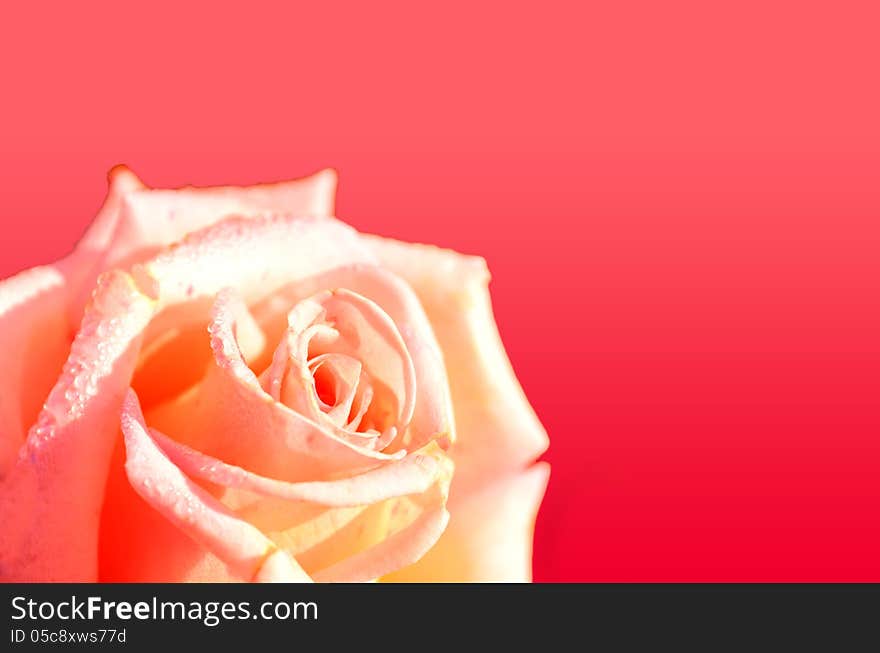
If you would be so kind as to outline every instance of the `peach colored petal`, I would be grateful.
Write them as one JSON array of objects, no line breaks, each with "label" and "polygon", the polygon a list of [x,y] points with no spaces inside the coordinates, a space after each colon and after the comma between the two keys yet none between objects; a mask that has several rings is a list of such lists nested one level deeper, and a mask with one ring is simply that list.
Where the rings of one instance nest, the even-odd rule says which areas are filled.
[{"label": "peach colored petal", "polygon": [[151,287],[163,306],[192,301],[200,297],[213,296],[226,287],[234,287],[248,305],[271,294],[283,286],[339,266],[355,262],[372,262],[374,258],[353,229],[334,218],[284,215],[265,215],[251,218],[231,217],[213,226],[191,234],[178,244],[165,250],[149,261],[134,268],[133,275],[147,287]]},{"label": "peach colored petal", "polygon": [[187,478],[167,457],[148,434],[136,397],[131,391],[123,404],[122,423],[127,455],[125,469],[133,488],[150,505],[172,523],[227,564],[233,574],[245,580],[308,582],[309,578],[290,557],[277,549],[274,544],[254,527],[238,518],[207,492]]},{"label": "peach colored petal", "polygon": [[[363,365],[360,361],[349,355],[333,353],[326,353],[315,357],[308,362],[308,369],[313,376],[322,374],[332,379],[333,393],[332,403],[326,403],[318,396],[318,407],[327,417],[334,426],[355,432],[359,425],[363,415],[359,414],[355,420],[348,420],[351,414],[357,398],[364,395],[364,391],[359,392],[359,387],[364,374]],[[365,413],[366,404],[361,407]]]},{"label": "peach colored petal", "polygon": [[[154,430],[139,435],[148,438],[174,468],[190,479],[198,479],[221,490],[223,504],[236,506],[234,514],[252,523],[272,538],[279,547],[304,557],[309,569],[334,568],[324,574],[327,580],[351,580],[374,577],[417,559],[434,543],[445,525],[444,503],[451,474],[451,462],[434,442],[420,452],[361,475],[328,482],[290,484],[261,477],[187,448]],[[184,550],[176,543],[167,550],[164,568],[171,578],[193,578],[205,572],[196,569],[212,562],[192,550]],[[155,579],[155,556],[144,558],[136,536],[125,548],[133,547],[138,559],[149,569],[124,569],[106,579],[127,581],[144,577],[126,575],[148,573],[145,579]],[[124,530],[128,533],[132,524],[132,506],[130,501],[126,509]],[[406,507],[391,503],[404,495]],[[134,522],[143,523],[143,517],[134,514]],[[336,566],[350,556],[352,562]],[[212,549],[213,557],[224,557]],[[116,540],[116,549],[124,543]],[[161,534],[165,542],[169,535]]]},{"label": "peach colored petal", "polygon": [[459,493],[454,483],[448,507],[451,516],[449,526],[435,546],[421,559],[413,565],[384,577],[382,581],[395,582],[529,582],[531,578],[532,546],[535,518],[547,484],[550,467],[545,463],[537,463],[529,469],[497,480],[475,493]]},{"label": "peach colored petal", "polygon": [[[301,564],[306,570],[336,568],[324,575],[327,580],[370,579],[416,560],[436,541],[446,524],[443,507],[451,473],[451,462],[434,442],[420,452],[360,475],[335,481],[291,484],[261,477],[191,450],[152,429],[152,440],[184,474],[222,490],[222,502],[273,539],[278,546],[302,559]],[[350,556],[353,562],[341,567],[335,567]],[[407,505],[396,505],[402,496]],[[387,539],[390,543],[374,548]]]},{"label": "peach colored petal", "polygon": [[66,288],[62,274],[55,267],[47,266],[28,270],[0,282],[0,384],[0,480],[4,477],[15,462],[27,430],[35,421],[42,404],[61,371],[70,344],[65,316]]},{"label": "peach colored petal", "polygon": [[99,540],[99,582],[244,582],[242,578],[234,574],[224,562],[173,524],[135,492],[125,470],[126,451],[123,436],[120,431],[110,468],[101,516]]},{"label": "peach colored petal", "polygon": [[442,349],[450,384],[458,438],[452,450],[456,465],[456,486],[474,488],[502,473],[522,468],[540,455],[548,445],[547,436],[516,379],[495,324],[488,289],[489,274],[483,259],[427,245],[417,245],[376,237],[364,237],[384,265],[408,282],[421,300]]},{"label": "peach colored petal", "polygon": [[143,331],[153,313],[154,303],[139,290],[131,277],[117,270],[101,278],[58,381],[49,396],[35,426],[30,431],[17,461],[0,486],[0,576],[8,580],[52,581],[91,581],[97,578],[97,552],[98,520],[114,438],[118,433],[118,410],[131,377]]},{"label": "peach colored petal", "polygon": [[142,182],[125,166],[117,165],[108,172],[109,187],[107,195],[101,208],[72,252],[57,264],[67,280],[68,292],[67,316],[71,330],[75,331],[82,317],[83,311],[100,273],[105,269],[104,260],[118,223],[124,198],[131,193],[145,188]]},{"label": "peach colored petal", "polygon": [[292,558],[282,550],[277,549],[269,555],[252,579],[253,582],[262,583],[279,583],[302,582],[310,582],[311,580],[302,570]]},{"label": "peach colored petal", "polygon": [[122,205],[125,197],[131,193],[148,189],[141,180],[128,168],[124,165],[115,165],[107,174],[109,187],[107,196],[101,208],[78,242],[74,251],[74,255],[93,259],[97,254],[105,252],[109,247],[118,224]]},{"label": "peach colored petal", "polygon": [[414,367],[416,380],[416,389],[414,413],[407,432],[396,438],[385,451],[392,452],[398,449],[416,450],[435,438],[445,447],[454,439],[455,433],[447,374],[440,349],[425,312],[411,288],[393,274],[374,265],[355,263],[319,274],[283,288],[264,301],[253,306],[254,317],[266,334],[268,342],[279,341],[287,324],[286,316],[291,306],[316,293],[337,288],[344,288],[372,300],[388,315],[398,328]]},{"label": "peach colored petal", "polygon": [[206,228],[231,215],[250,217],[267,213],[282,213],[294,215],[332,215],[337,178],[335,171],[327,169],[301,179],[241,188],[225,187],[166,189],[148,189],[125,166],[118,166],[110,172],[110,189],[104,205],[67,264],[73,271],[70,314],[78,317],[99,272],[117,267],[125,269],[154,255],[163,248],[182,239],[190,233]]},{"label": "peach colored petal", "polygon": [[[167,249],[151,260],[134,268],[133,273],[159,300],[159,311],[146,333],[144,341],[145,353],[133,385],[147,413],[159,403],[179,395],[198,382],[211,358],[204,336],[204,327],[209,321],[214,296],[224,288],[234,287],[248,305],[260,301],[283,286],[353,261],[372,261],[372,256],[351,228],[332,218],[299,218],[291,216],[263,216],[250,218],[231,218],[188,236],[180,243]],[[273,349],[278,340],[270,340]]]},{"label": "peach colored petal", "polygon": [[424,491],[360,506],[323,508],[316,504],[286,501],[260,494],[248,503],[247,492],[224,493],[224,501],[233,501],[237,505],[236,512],[266,533],[280,547],[295,557],[312,577],[332,582],[369,580],[413,562],[425,553],[436,541],[446,524],[445,504],[453,466],[450,461],[433,442],[425,451],[433,451],[437,465],[431,485]]},{"label": "peach colored petal", "polygon": [[425,449],[361,474],[332,481],[290,483],[260,476],[239,467],[228,464],[185,446],[152,429],[149,434],[168,458],[188,476],[210,482],[228,490],[238,490],[285,500],[307,502],[323,506],[348,507],[377,503],[392,498],[426,492],[443,470],[444,455],[436,445],[428,445]]},{"label": "peach colored petal", "polygon": [[295,180],[241,187],[221,187],[166,189],[143,189],[128,193],[123,198],[119,219],[107,251],[106,264],[112,266],[132,262],[132,255],[141,260],[162,248],[180,240],[189,234],[198,231],[232,215],[253,216],[268,213],[308,216],[333,216],[337,178],[336,171],[325,169],[310,176]]},{"label": "peach colored petal", "polygon": [[266,477],[289,481],[323,480],[340,472],[355,473],[404,456],[403,450],[392,456],[358,446],[340,438],[302,415],[291,410],[268,395],[243,359],[235,337],[235,296],[228,291],[219,295],[210,329],[215,364],[210,366],[204,379],[193,392],[150,414],[150,423],[194,449]]},{"label": "peach colored petal", "polygon": [[[288,364],[279,393],[283,403],[321,425],[340,438],[381,450],[410,424],[415,406],[416,378],[413,362],[395,323],[375,302],[343,288],[320,292],[297,303],[288,316],[289,328],[286,339],[273,361],[271,387],[275,388],[278,364],[286,359]],[[324,412],[314,377],[313,363],[322,357],[310,358],[315,342],[329,350],[321,356],[341,355],[343,359],[363,364],[366,373],[360,379],[373,390],[384,387],[383,393],[373,392],[372,404],[365,414],[370,421],[375,407],[384,423],[371,423],[360,432],[350,431],[339,425]],[[349,393],[353,402],[357,387],[352,384]],[[364,437],[370,437],[369,443],[362,442]]]},{"label": "peach colored petal", "polygon": [[348,583],[372,581],[392,571],[410,564],[422,558],[437,542],[446,528],[449,520],[449,514],[444,507],[438,506],[422,515],[410,525],[363,552],[344,559],[338,563],[315,574],[315,582],[335,582]]}]

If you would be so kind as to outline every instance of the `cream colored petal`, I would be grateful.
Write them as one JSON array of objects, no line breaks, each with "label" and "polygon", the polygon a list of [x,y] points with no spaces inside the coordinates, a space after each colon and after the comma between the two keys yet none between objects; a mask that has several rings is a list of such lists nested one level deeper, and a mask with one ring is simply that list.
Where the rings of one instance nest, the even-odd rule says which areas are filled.
[{"label": "cream colored petal", "polygon": [[193,449],[266,477],[292,482],[325,480],[341,473],[353,474],[402,457],[406,452],[390,455],[364,448],[344,440],[273,399],[262,387],[243,359],[235,337],[234,294],[223,292],[218,299],[210,329],[214,364],[209,366],[206,376],[192,392],[149,413],[150,424]]},{"label": "cream colored petal", "polygon": [[355,262],[286,286],[267,299],[253,306],[254,318],[266,332],[268,341],[279,341],[287,325],[286,316],[291,307],[316,292],[341,288],[357,293],[375,302],[393,321],[399,330],[415,368],[416,380],[416,400],[414,414],[408,431],[395,439],[388,448],[388,452],[400,449],[414,450],[435,439],[445,448],[455,437],[448,378],[441,352],[430,323],[413,290],[397,276],[375,265]]},{"label": "cream colored petal", "polygon": [[67,315],[71,332],[75,332],[79,325],[86,304],[101,272],[107,268],[104,262],[119,221],[124,199],[127,195],[147,188],[127,167],[119,165],[110,170],[108,177],[109,186],[107,195],[101,208],[71,253],[56,264],[66,279],[68,288]]},{"label": "cream colored petal", "polygon": [[[415,368],[407,347],[395,323],[381,307],[371,300],[344,288],[338,288],[317,293],[297,304],[289,314],[289,331],[281,355],[289,355],[290,364],[280,396],[284,404],[318,423],[341,438],[362,441],[367,436],[371,441],[370,447],[381,451],[401,432],[405,431],[412,419],[415,406],[417,385]],[[374,394],[368,420],[373,411],[380,421],[363,429],[364,433],[350,432],[334,423],[322,409],[310,357],[314,343],[321,343],[331,351],[363,363],[373,389],[384,388],[384,392]]]},{"label": "cream colored petal", "polygon": [[520,469],[537,458],[548,446],[547,435],[518,383],[495,324],[488,287],[489,275],[484,259],[426,245],[417,245],[376,237],[365,237],[382,264],[409,283],[418,296],[428,316],[443,353],[450,385],[458,439],[451,450],[456,466],[455,486],[459,491],[475,488],[500,475]]},{"label": "cream colored petal", "polygon": [[130,392],[123,406],[122,427],[125,438],[126,456],[125,469],[132,486],[143,499],[170,522],[226,564],[233,575],[245,580],[296,582],[309,582],[309,578],[295,562],[282,552],[256,528],[237,517],[204,489],[194,483],[177,467],[172,463],[147,432],[134,392]]},{"label": "cream colored petal", "polygon": [[233,215],[248,217],[270,213],[303,216],[333,216],[337,177],[335,171],[326,169],[307,177],[291,181],[242,187],[223,187],[167,189],[141,189],[124,194],[119,219],[107,250],[106,265],[114,267],[122,263],[133,263],[132,256],[140,260],[196,231],[203,229]]},{"label": "cream colored petal", "polygon": [[206,228],[233,214],[247,218],[272,213],[307,216],[327,216],[333,214],[337,176],[334,170],[324,170],[303,179],[245,187],[223,187],[167,189],[150,189],[143,185],[132,172],[123,166],[118,166],[110,172],[110,188],[105,204],[72,255],[62,262],[65,270],[69,269],[72,287],[70,313],[76,324],[97,277],[103,271],[115,268],[127,269],[132,265],[149,259],[163,248],[179,241],[189,234]]},{"label": "cream colored petal", "polygon": [[436,545],[417,563],[383,578],[386,582],[530,582],[532,571],[532,547],[535,518],[545,490],[549,474],[549,466],[545,463],[539,463],[526,470],[498,479],[477,492],[463,494],[458,492],[454,483],[448,506],[450,514],[449,526]]},{"label": "cream colored petal", "polygon": [[0,481],[4,478],[14,464],[28,429],[36,420],[38,413],[52,386],[59,376],[70,345],[65,314],[66,289],[64,277],[55,267],[45,266],[26,271],[0,282]]},{"label": "cream colored petal", "polygon": [[334,565],[315,574],[315,582],[338,582],[343,583],[368,582],[376,579],[389,572],[418,560],[435,545],[448,525],[449,514],[439,502],[437,506],[425,512],[409,525],[366,550],[342,560]]},{"label": "cream colored petal", "polygon": [[[135,277],[159,299],[159,311],[145,335],[145,355],[133,384],[147,413],[157,404],[177,396],[198,382],[212,357],[203,330],[210,320],[214,297],[225,288],[233,288],[246,304],[250,305],[271,296],[283,286],[352,262],[367,262],[375,260],[351,228],[332,218],[299,218],[295,216],[270,215],[250,218],[232,218],[193,234],[133,270]],[[270,353],[278,341],[270,335]]]},{"label": "cream colored petal", "polygon": [[227,287],[234,288],[248,305],[267,297],[283,286],[352,262],[372,263],[375,259],[354,230],[334,218],[320,217],[300,217],[288,214],[269,214],[251,218],[231,217],[216,225],[191,234],[178,244],[168,248],[144,264],[136,266],[132,273],[147,287],[151,287],[163,306],[193,301],[201,297],[212,297]]},{"label": "cream colored petal", "polygon": [[149,434],[166,456],[187,475],[222,487],[226,496],[235,491],[276,498],[291,502],[303,502],[332,507],[353,507],[377,503],[392,498],[425,492],[443,472],[445,454],[433,443],[420,451],[361,474],[329,481],[290,483],[260,476],[242,468],[229,464],[185,446],[156,431]]},{"label": "cream colored petal", "polygon": [[94,581],[97,577],[98,524],[111,453],[118,430],[119,408],[129,383],[143,332],[153,313],[154,303],[140,291],[129,276],[119,271],[102,277],[71,349],[60,378],[52,390],[13,467],[0,483],[0,573],[5,580],[42,581]]}]

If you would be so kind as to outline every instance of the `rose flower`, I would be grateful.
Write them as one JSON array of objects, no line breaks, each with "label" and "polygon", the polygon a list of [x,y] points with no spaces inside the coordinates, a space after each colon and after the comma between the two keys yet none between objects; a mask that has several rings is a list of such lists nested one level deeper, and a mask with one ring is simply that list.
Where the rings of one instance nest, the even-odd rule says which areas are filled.
[{"label": "rose flower", "polygon": [[152,190],[123,166],[111,170],[108,198],[73,253],[55,264],[32,268],[0,283],[0,579],[24,581],[525,581],[531,578],[532,529],[549,473],[546,464],[533,462],[547,446],[547,437],[516,381],[494,324],[483,258],[361,234],[332,217],[337,175],[330,170],[296,181],[243,188]]}]

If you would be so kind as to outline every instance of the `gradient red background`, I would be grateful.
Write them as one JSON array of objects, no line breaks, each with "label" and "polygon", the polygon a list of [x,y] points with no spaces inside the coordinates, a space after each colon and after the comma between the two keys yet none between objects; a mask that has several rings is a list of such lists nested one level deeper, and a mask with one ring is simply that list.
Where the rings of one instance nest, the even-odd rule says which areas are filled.
[{"label": "gradient red background", "polygon": [[880,123],[878,18],[867,3],[598,3],[472,4],[371,3],[371,7],[247,3],[236,13],[188,3],[105,3],[6,6],[0,17],[0,220],[0,277],[69,251],[103,199],[106,170],[125,161],[150,185],[246,183],[299,176],[329,164],[341,172],[338,214],[360,229],[485,255],[491,265],[496,316],[515,369],[551,436],[552,481],[536,527],[536,580],[880,580]]}]

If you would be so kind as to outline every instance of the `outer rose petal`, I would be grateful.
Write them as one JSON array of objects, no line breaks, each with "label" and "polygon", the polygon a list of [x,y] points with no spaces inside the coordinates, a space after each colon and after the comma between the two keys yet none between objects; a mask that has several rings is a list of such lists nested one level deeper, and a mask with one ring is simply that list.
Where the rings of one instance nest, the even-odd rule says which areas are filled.
[{"label": "outer rose petal", "polygon": [[140,292],[130,275],[116,271],[101,278],[71,349],[60,378],[53,389],[15,464],[0,486],[0,577],[7,580],[49,581],[94,581],[97,577],[97,541],[99,516],[112,446],[118,431],[118,408],[131,377],[144,328],[153,314],[154,302]]},{"label": "outer rose petal", "polygon": [[288,214],[268,214],[252,218],[230,217],[218,224],[192,234],[141,265],[134,266],[133,275],[147,287],[152,287],[162,307],[190,302],[201,297],[212,297],[228,286],[234,289],[249,304],[269,296],[283,286],[352,262],[371,263],[376,259],[352,228],[333,218],[323,217],[300,217]]},{"label": "outer rose petal", "polygon": [[39,267],[24,272],[0,282],[0,407],[0,481],[4,478],[16,459],[27,430],[34,421],[45,398],[59,374],[69,347],[68,331],[64,313],[66,294],[63,276],[55,267]]},{"label": "outer rose petal", "polygon": [[411,244],[367,235],[367,240],[383,265],[408,282],[416,292],[426,311],[443,353],[450,384],[458,438],[451,451],[456,464],[455,488],[457,493],[477,487],[500,474],[523,468],[541,454],[548,445],[547,436],[517,381],[495,325],[488,288],[489,274],[483,259],[431,246]]},{"label": "outer rose petal", "polygon": [[143,185],[132,172],[123,166],[117,166],[109,173],[110,189],[104,205],[72,255],[62,263],[71,281],[71,299],[70,314],[76,324],[99,272],[117,267],[125,269],[156,254],[160,249],[180,240],[189,234],[214,224],[231,215],[252,216],[268,213],[282,213],[294,215],[328,216],[333,214],[337,176],[334,170],[327,169],[302,179],[242,188],[220,187],[152,190]]},{"label": "outer rose petal", "polygon": [[496,481],[477,492],[461,495],[454,484],[448,507],[451,517],[449,526],[439,541],[420,561],[382,579],[387,582],[531,582],[533,528],[537,512],[545,490],[549,474],[549,464],[538,463],[524,472],[519,472]]},{"label": "outer rose petal", "polygon": [[124,197],[129,193],[145,188],[141,181],[129,170],[124,166],[115,166],[108,174],[109,189],[102,207],[72,252],[57,264],[67,280],[68,292],[67,305],[67,314],[71,331],[75,331],[79,325],[84,307],[99,275],[104,268],[103,263],[106,251],[110,245],[118,222]]},{"label": "outer rose petal", "polygon": [[167,189],[142,189],[126,194],[123,199],[119,219],[107,251],[106,265],[115,267],[123,263],[132,263],[132,257],[142,260],[164,247],[180,240],[189,234],[214,224],[231,215],[252,216],[270,213],[279,213],[302,216],[333,216],[337,177],[335,171],[326,169],[310,176],[295,180],[247,187],[223,187]]},{"label": "outer rose petal", "polygon": [[135,394],[130,391],[123,406],[122,423],[127,455],[125,467],[130,481],[135,491],[170,522],[179,528],[226,563],[233,574],[245,580],[296,582],[310,581],[308,577],[291,558],[282,552],[257,529],[234,515],[206,491],[188,479],[167,457],[148,434]]},{"label": "outer rose petal", "polygon": [[100,210],[77,244],[75,250],[68,258],[87,258],[92,259],[106,251],[110,245],[118,223],[122,203],[125,196],[130,193],[147,188],[135,174],[124,165],[116,165],[107,174],[109,185],[108,193]]}]

